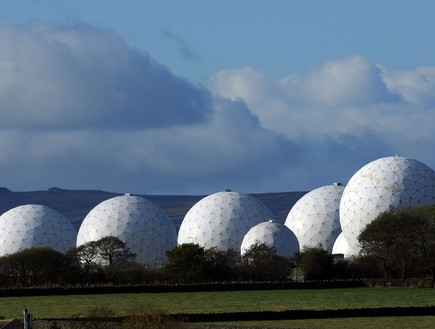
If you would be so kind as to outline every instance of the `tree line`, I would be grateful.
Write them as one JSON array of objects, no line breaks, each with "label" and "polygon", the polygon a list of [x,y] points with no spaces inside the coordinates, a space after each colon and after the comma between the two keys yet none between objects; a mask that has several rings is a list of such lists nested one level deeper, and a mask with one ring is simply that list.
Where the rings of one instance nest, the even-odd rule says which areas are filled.
[{"label": "tree line", "polygon": [[406,280],[414,277],[421,278],[429,278],[435,283],[435,205],[421,207],[408,209],[404,211],[398,211],[392,210],[382,213],[373,221],[366,226],[359,236],[359,241],[361,245],[361,257],[373,258],[372,262],[381,270],[385,280],[396,279]]},{"label": "tree line", "polygon": [[304,248],[292,258],[285,258],[277,255],[276,249],[263,243],[255,243],[241,258],[238,252],[231,250],[222,251],[215,248],[207,249],[195,244],[184,244],[167,251],[168,262],[163,266],[151,266],[140,264],[134,261],[136,255],[129,250],[124,242],[115,237],[106,237],[69,250],[66,255],[49,248],[35,248],[23,250],[13,254],[0,257],[0,287],[15,287],[96,284],[122,284],[233,282],[249,282],[266,281],[287,282],[295,279],[312,280],[352,279],[367,278],[382,278],[386,281],[391,279],[428,278],[435,282],[435,206],[408,209],[400,212],[390,211],[381,214],[363,230],[358,239],[362,247],[360,255],[347,259],[338,259],[320,247]]}]

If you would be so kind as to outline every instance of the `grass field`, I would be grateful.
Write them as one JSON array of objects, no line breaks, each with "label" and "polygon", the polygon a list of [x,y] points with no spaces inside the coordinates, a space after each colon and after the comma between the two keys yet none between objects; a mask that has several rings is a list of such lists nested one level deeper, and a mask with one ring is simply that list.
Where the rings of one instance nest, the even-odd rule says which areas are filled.
[{"label": "grass field", "polygon": [[115,310],[118,315],[123,315],[132,307],[139,304],[150,305],[172,313],[208,313],[244,311],[285,310],[307,309],[316,310],[355,308],[369,307],[424,306],[435,305],[435,289],[385,288],[350,288],[348,289],[313,290],[286,290],[211,292],[181,293],[150,293],[128,294],[93,295],[51,296],[19,297],[6,297],[0,298],[0,315],[9,318],[21,318],[25,307],[37,318],[60,318],[85,313],[91,307],[97,305],[104,305]]},{"label": "grass field", "polygon": [[[325,319],[303,320],[269,321],[258,321],[231,323],[224,323],[216,324],[216,329],[251,328],[265,327],[272,328],[311,328],[334,329],[338,328],[343,329],[371,329],[375,328],[390,329],[433,329],[435,326],[435,316],[422,316],[420,317],[383,317],[361,318],[345,318]],[[194,325],[191,329],[195,329]]]}]

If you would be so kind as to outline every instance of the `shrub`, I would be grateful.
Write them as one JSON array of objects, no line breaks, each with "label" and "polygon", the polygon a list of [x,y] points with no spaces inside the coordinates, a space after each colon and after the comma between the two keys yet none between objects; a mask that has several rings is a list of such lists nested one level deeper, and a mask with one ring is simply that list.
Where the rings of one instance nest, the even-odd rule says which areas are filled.
[{"label": "shrub", "polygon": [[89,319],[89,325],[87,328],[109,329],[112,328],[111,323],[107,321],[107,320],[116,316],[116,311],[109,307],[104,305],[96,305],[96,306],[89,308],[86,314],[85,313],[85,318]]},{"label": "shrub", "polygon": [[131,310],[126,318],[123,323],[125,329],[186,329],[189,327],[184,322],[180,320],[176,320],[172,318],[165,312],[156,308],[142,305],[143,306],[138,306]]},{"label": "shrub", "polygon": [[335,268],[334,265],[334,261],[331,254],[320,246],[316,247],[304,247],[302,251],[299,255],[299,261],[306,280],[328,280],[333,278],[335,274],[334,272]]}]

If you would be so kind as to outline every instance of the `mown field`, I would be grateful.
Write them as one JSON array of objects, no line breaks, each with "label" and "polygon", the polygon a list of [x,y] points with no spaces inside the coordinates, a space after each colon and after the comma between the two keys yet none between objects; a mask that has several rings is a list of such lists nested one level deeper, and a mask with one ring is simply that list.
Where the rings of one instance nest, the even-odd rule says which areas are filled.
[{"label": "mown field", "polygon": [[[88,309],[96,305],[102,305],[114,309],[117,315],[125,315],[134,305],[149,305],[165,310],[170,313],[206,313],[256,311],[305,310],[320,310],[361,308],[392,307],[427,306],[435,305],[435,289],[385,288],[351,288],[347,289],[309,290],[240,291],[224,292],[151,293],[129,294],[56,296],[14,297],[6,297],[0,298],[0,315],[9,318],[21,318],[25,307],[37,318],[62,318],[76,315],[85,314]],[[428,324],[435,328],[435,317],[403,317],[402,322],[406,326],[400,326],[401,318],[358,318],[358,328],[362,328],[364,323],[367,323],[366,328],[382,327],[401,328],[426,328]],[[244,323],[248,325],[257,325],[288,328],[314,328],[355,327],[355,320],[350,319],[341,319],[302,320]]]}]

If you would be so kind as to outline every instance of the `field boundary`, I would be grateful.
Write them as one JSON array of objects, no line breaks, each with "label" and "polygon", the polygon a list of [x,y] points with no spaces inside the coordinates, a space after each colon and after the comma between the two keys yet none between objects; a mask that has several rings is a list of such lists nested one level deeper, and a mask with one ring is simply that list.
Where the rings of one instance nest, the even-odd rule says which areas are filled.
[{"label": "field boundary", "polygon": [[309,319],[334,318],[365,317],[379,317],[402,316],[435,316],[435,306],[428,306],[426,307],[392,307],[370,308],[349,309],[327,310],[297,310],[275,311],[247,312],[216,313],[212,314],[177,314],[172,316],[180,318],[192,323],[199,322],[214,322],[237,321],[247,321],[286,320]]},{"label": "field boundary", "polygon": [[[326,310],[297,310],[275,311],[245,312],[235,312],[217,313],[171,314],[170,316],[175,319],[180,319],[187,322],[192,323],[249,321],[286,320],[315,319],[361,317],[386,317],[409,316],[435,316],[435,306],[429,306],[425,307],[392,307],[370,308],[348,309]],[[105,319],[99,318],[35,318],[35,320],[42,322],[93,322],[98,321],[118,323],[124,320],[126,316],[106,318]]]},{"label": "field boundary", "polygon": [[273,290],[306,289],[331,289],[368,287],[362,280],[338,280],[336,281],[315,281],[293,282],[270,282],[248,283],[219,283],[189,284],[163,285],[106,286],[80,287],[41,287],[8,289],[0,289],[0,297],[48,296],[65,295],[111,294],[132,293],[154,293],[187,292],[203,292],[226,291]]}]

